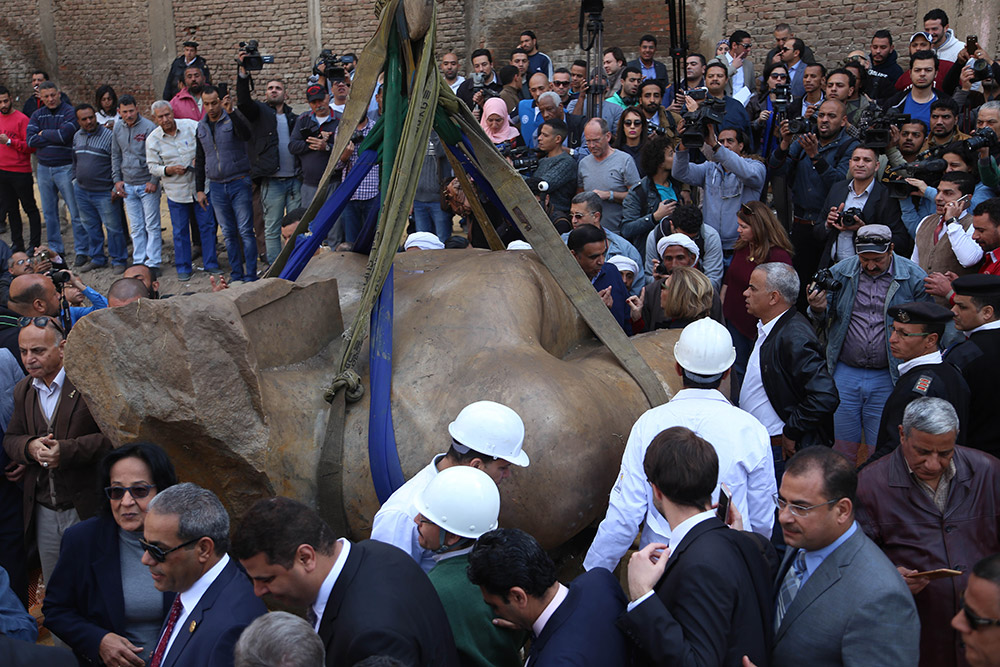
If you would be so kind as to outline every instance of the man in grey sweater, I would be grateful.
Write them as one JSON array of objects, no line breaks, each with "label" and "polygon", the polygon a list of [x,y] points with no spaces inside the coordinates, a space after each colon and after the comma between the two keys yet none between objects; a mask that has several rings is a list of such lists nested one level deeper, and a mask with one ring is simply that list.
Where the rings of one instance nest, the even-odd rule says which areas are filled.
[{"label": "man in grey sweater", "polygon": [[88,104],[81,104],[76,107],[76,117],[80,127],[73,139],[74,191],[87,239],[89,261],[78,270],[81,274],[107,265],[107,257],[104,252],[104,234],[102,222],[108,233],[108,248],[115,274],[123,274],[127,261],[127,250],[121,215],[112,202],[112,154],[113,132],[103,125],[98,124],[94,108]]},{"label": "man in grey sweater", "polygon": [[157,128],[154,123],[138,113],[136,101],[132,95],[123,95],[119,102],[119,112],[122,122],[115,124],[113,130],[112,155],[112,174],[115,196],[123,198],[130,225],[130,233],[133,244],[133,264],[144,264],[152,269],[159,269],[162,245],[160,213],[160,196],[159,179],[151,175],[147,167],[146,150],[146,138]]}]

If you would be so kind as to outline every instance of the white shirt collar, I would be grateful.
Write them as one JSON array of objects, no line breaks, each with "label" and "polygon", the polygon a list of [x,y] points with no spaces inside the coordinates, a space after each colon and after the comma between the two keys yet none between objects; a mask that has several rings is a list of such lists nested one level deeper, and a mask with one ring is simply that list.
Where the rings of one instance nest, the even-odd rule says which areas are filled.
[{"label": "white shirt collar", "polygon": [[940,364],[943,360],[940,350],[936,350],[925,355],[900,363],[898,366],[899,375],[903,374],[915,367],[921,365]]},{"label": "white shirt collar", "polygon": [[875,183],[875,179],[873,178],[863,192],[859,194],[855,194],[856,190],[855,191],[854,180],[850,181],[849,190],[850,194],[857,198],[863,198],[869,195],[872,191]]},{"label": "white shirt collar", "polygon": [[670,555],[672,556],[676,548],[693,528],[702,522],[711,518],[716,515],[716,510],[712,509],[703,512],[690,517],[679,524],[675,527],[672,527],[671,535],[669,541]]},{"label": "white shirt collar", "polygon": [[204,574],[187,590],[179,594],[181,602],[184,608],[185,614],[190,614],[197,605],[201,598],[208,589],[221,573],[230,560],[229,554],[224,554],[222,558],[211,568]]},{"label": "white shirt collar", "polygon": [[333,588],[340,574],[345,566],[351,546],[351,542],[345,538],[338,539],[342,546],[341,551],[328,574],[321,585],[317,598],[312,607],[316,617],[316,624],[314,630],[318,633],[326,605]]},{"label": "white shirt collar", "polygon": [[552,599],[533,624],[532,629],[535,638],[539,637],[545,626],[555,612],[568,595],[568,587],[557,581],[558,588]]},{"label": "white shirt collar", "polygon": [[966,332],[967,337],[974,333],[982,331],[986,331],[1000,328],[1000,320],[996,320],[982,325],[970,331]]},{"label": "white shirt collar", "polygon": [[36,378],[32,378],[32,386],[38,391],[42,392],[48,396],[55,395],[59,393],[64,384],[66,375],[64,368],[61,368],[50,385],[46,385],[43,380]]},{"label": "white shirt collar", "polygon": [[786,309],[766,323],[758,322],[757,326],[759,337],[765,337],[771,333],[777,322],[789,309]]}]

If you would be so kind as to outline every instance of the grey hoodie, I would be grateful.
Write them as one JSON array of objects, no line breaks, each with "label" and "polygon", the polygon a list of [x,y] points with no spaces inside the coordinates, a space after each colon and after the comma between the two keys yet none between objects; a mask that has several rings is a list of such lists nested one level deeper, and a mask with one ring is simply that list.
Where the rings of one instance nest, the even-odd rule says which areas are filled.
[{"label": "grey hoodie", "polygon": [[147,168],[146,157],[146,138],[158,127],[150,120],[140,115],[134,125],[130,127],[123,121],[116,122],[113,128],[112,161],[112,177],[116,183],[122,181],[129,185],[143,185],[147,183],[152,183],[158,185],[159,179],[152,176]]}]

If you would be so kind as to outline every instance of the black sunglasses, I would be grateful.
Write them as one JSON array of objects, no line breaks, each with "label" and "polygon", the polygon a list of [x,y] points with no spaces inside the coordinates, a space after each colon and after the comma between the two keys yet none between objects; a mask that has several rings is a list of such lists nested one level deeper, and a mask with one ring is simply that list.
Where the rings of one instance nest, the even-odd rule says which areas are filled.
[{"label": "black sunglasses", "polygon": [[33,324],[37,327],[44,329],[50,324],[58,331],[62,334],[65,335],[63,328],[55,318],[46,316],[39,316],[35,317],[23,317],[19,318],[18,323],[19,328],[23,328]]},{"label": "black sunglasses", "polygon": [[160,547],[148,542],[142,537],[139,541],[141,546],[157,563],[164,563],[168,555],[173,552],[180,549],[194,544],[199,541],[202,537],[197,537],[175,547],[165,550]]},{"label": "black sunglasses", "polygon": [[134,499],[143,499],[150,495],[151,489],[155,488],[155,485],[143,484],[138,484],[130,487],[118,486],[109,486],[104,489],[106,496],[111,500],[117,501],[123,499],[125,493],[127,490]]},{"label": "black sunglasses", "polygon": [[975,631],[981,628],[993,626],[1000,627],[1000,619],[994,619],[981,617],[970,610],[964,599],[964,594],[961,600],[961,607],[972,630]]}]

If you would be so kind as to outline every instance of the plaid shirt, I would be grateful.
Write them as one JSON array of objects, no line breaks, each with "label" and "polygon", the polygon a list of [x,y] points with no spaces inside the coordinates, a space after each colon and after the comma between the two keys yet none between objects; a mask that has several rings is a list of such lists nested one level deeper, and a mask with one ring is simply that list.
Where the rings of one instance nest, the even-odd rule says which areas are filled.
[{"label": "plaid shirt", "polygon": [[[350,200],[369,200],[379,195],[380,185],[380,167],[377,163],[364,178]],[[346,178],[356,163],[358,156],[357,146],[346,163],[341,163],[343,166],[343,176]],[[369,118],[364,128],[360,130],[363,135],[367,136],[376,123]]]}]

